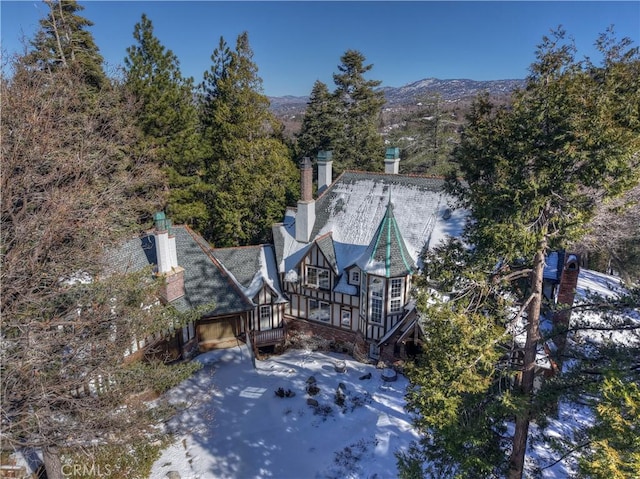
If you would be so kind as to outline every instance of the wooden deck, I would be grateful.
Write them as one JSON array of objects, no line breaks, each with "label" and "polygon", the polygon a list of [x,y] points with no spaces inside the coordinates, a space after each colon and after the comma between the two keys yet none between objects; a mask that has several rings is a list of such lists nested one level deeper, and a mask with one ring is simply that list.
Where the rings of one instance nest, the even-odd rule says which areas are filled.
[{"label": "wooden deck", "polygon": [[264,331],[251,331],[252,339],[251,337],[254,347],[259,347],[279,344],[284,341],[285,336],[285,332],[284,328],[278,328]]}]

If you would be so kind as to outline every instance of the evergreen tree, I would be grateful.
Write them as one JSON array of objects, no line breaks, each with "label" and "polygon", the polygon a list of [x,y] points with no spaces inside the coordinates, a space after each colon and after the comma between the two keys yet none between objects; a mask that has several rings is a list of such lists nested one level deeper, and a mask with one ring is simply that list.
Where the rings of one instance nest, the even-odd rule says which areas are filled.
[{"label": "evergreen tree", "polygon": [[381,81],[364,79],[364,75],[372,69],[373,65],[365,65],[365,58],[363,54],[354,50],[347,50],[340,59],[342,63],[338,67],[339,72],[333,75],[335,86],[334,96],[338,106],[338,124],[340,128],[334,142],[334,158],[338,170],[348,168],[372,171],[377,171],[383,169],[384,145],[381,136],[378,131],[381,113],[381,109],[385,102],[383,92],[373,90],[380,85]]},{"label": "evergreen tree", "polygon": [[319,150],[333,150],[334,170],[338,174],[346,169],[377,171],[383,169],[384,147],[382,138],[378,131],[381,118],[381,109],[385,101],[382,93],[374,90],[382,82],[373,80],[365,80],[364,75],[372,69],[373,65],[364,65],[365,57],[359,51],[349,50],[341,57],[342,64],[338,65],[339,73],[333,75],[336,90],[331,94],[324,83],[317,81],[314,85],[298,139],[298,149],[301,155],[314,157]]},{"label": "evergreen tree", "polygon": [[25,63],[41,70],[50,72],[63,68],[72,68],[79,72],[87,84],[95,88],[101,88],[107,81],[102,65],[103,59],[91,33],[85,28],[90,27],[94,24],[77,13],[85,9],[74,0],[45,0],[50,9],[47,17],[40,20],[40,27],[31,43],[34,50],[24,59]]},{"label": "evergreen tree", "polygon": [[313,87],[297,139],[299,152],[302,157],[315,157],[319,151],[325,151],[332,150],[334,141],[338,136],[337,104],[334,97],[330,93],[326,85],[320,81],[316,81]]},{"label": "evergreen tree", "polygon": [[210,188],[203,180],[204,170],[202,139],[200,134],[198,113],[193,97],[193,79],[182,77],[177,56],[170,50],[166,50],[154,33],[152,22],[143,14],[141,20],[134,28],[134,37],[137,43],[127,49],[128,55],[125,59],[125,85],[138,101],[137,123],[142,130],[143,140],[140,145],[141,150],[151,152],[165,172],[170,191],[167,210],[174,221],[187,223],[199,230],[203,229],[210,219],[205,200]]},{"label": "evergreen tree", "polygon": [[[513,353],[504,355],[506,359],[521,353],[523,360],[512,386],[508,383],[499,389],[500,406],[494,421],[484,423],[484,441],[500,441],[502,435],[489,435],[509,412],[515,419],[515,432],[510,441],[510,458],[495,465],[507,467],[509,478],[522,478],[530,420],[550,406],[543,395],[537,395],[533,388],[537,352],[542,342],[539,321],[543,300],[542,283],[545,258],[550,249],[561,249],[582,236],[599,203],[627,191],[639,182],[638,153],[640,149],[640,133],[637,108],[640,92],[635,86],[639,59],[637,50],[624,41],[619,43],[607,36],[599,42],[605,60],[602,66],[574,60],[574,46],[563,42],[564,31],[557,31],[539,46],[525,90],[515,93],[511,108],[495,108],[486,97],[480,97],[473,106],[455,156],[466,183],[450,177],[451,190],[475,219],[466,226],[465,241],[475,246],[470,267],[486,271],[497,263],[501,266],[491,274],[491,283],[506,287],[505,298],[517,298],[517,313],[511,322],[524,321],[526,337],[523,345],[515,341]],[[435,443],[448,445],[454,450],[441,449],[443,461],[450,460],[459,478],[472,470],[475,477],[492,477],[493,471],[478,474],[478,469],[468,469],[469,461],[462,459],[469,444],[477,446],[474,441],[459,442],[450,432],[432,428],[427,433],[436,436]],[[417,388],[419,394],[409,397],[411,407],[420,415],[431,416],[434,408],[424,401],[424,395],[439,395],[447,385],[442,382],[439,389]],[[485,320],[500,324],[504,321],[502,310],[483,300],[476,305],[487,316]],[[456,408],[458,423],[464,424],[468,416],[464,409]],[[432,451],[424,441],[418,450],[423,453]],[[489,374],[497,380],[501,362]],[[431,334],[431,322],[425,321],[427,336]],[[464,284],[457,282],[454,292],[459,292]],[[473,348],[473,344],[465,342],[463,348]]]},{"label": "evergreen tree", "polygon": [[208,206],[212,220],[204,231],[205,236],[217,246],[245,245],[268,241],[272,224],[279,220],[287,204],[293,200],[297,183],[296,169],[289,155],[289,151],[281,138],[281,128],[276,119],[270,111],[268,98],[261,92],[262,85],[249,43],[247,32],[238,36],[235,50],[231,50],[222,37],[212,56],[212,66],[203,78],[201,111],[204,133],[210,152],[206,162],[206,178],[213,188],[213,195]]}]

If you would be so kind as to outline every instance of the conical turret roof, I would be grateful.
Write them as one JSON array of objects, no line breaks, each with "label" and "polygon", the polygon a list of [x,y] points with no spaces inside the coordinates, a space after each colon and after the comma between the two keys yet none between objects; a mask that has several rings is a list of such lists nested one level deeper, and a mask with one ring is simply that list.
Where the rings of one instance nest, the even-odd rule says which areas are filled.
[{"label": "conical turret roof", "polygon": [[406,246],[393,212],[393,206],[390,200],[389,200],[385,214],[378,227],[369,245],[357,262],[361,270],[365,271],[369,274],[384,276],[388,278],[393,277],[405,276],[413,273],[417,268]]}]

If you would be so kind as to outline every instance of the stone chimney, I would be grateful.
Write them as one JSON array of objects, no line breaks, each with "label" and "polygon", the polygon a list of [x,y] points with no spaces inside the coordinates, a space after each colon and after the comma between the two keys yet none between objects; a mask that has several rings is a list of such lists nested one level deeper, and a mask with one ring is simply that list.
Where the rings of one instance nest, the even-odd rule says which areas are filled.
[{"label": "stone chimney", "polygon": [[177,259],[176,241],[174,236],[170,234],[172,223],[165,216],[164,212],[158,212],[154,214],[155,229],[154,236],[156,249],[157,267],[157,276],[163,278],[163,283],[160,289],[160,294],[163,300],[168,303],[185,295],[184,282],[184,268],[178,266]]},{"label": "stone chimney", "polygon": [[385,167],[385,174],[399,174],[400,149],[396,147],[386,148],[385,161],[384,159]]},{"label": "stone chimney", "polygon": [[[571,310],[565,310],[573,305],[577,287],[578,277],[580,269],[579,264],[579,256],[576,254],[566,254],[562,270],[560,274],[556,303],[562,311],[557,311],[553,316],[553,322],[554,326],[562,328],[568,327],[571,313]],[[561,353],[563,351],[566,340],[564,333],[558,337],[555,341]]]},{"label": "stone chimney", "polygon": [[330,186],[332,182],[332,151],[319,151],[317,155],[318,177],[318,193],[320,193]]},{"label": "stone chimney", "polygon": [[298,201],[295,221],[295,232],[296,240],[302,242],[308,242],[315,222],[315,203],[312,192],[312,167],[310,158],[304,158],[300,164],[301,178],[301,199]]}]

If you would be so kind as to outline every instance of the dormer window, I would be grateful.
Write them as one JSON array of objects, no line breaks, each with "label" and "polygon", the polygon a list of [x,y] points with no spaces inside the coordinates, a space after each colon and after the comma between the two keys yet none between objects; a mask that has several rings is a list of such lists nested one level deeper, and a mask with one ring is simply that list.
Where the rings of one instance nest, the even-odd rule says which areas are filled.
[{"label": "dormer window", "polygon": [[350,273],[350,278],[349,283],[353,285],[359,285],[360,283],[360,274],[359,270],[355,269],[352,269]]},{"label": "dormer window", "polygon": [[328,269],[307,266],[306,271],[306,285],[311,288],[326,289],[326,290],[330,289],[330,277]]}]

